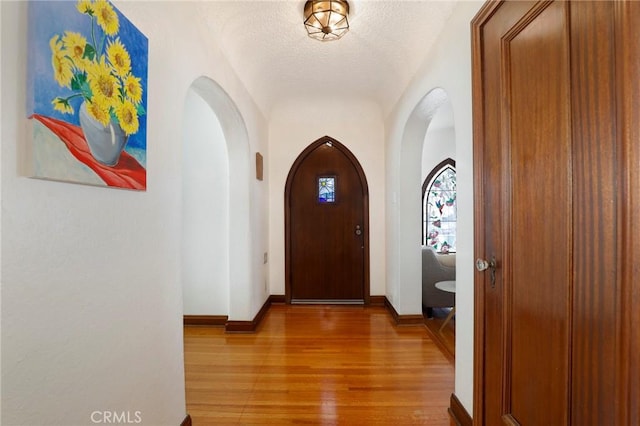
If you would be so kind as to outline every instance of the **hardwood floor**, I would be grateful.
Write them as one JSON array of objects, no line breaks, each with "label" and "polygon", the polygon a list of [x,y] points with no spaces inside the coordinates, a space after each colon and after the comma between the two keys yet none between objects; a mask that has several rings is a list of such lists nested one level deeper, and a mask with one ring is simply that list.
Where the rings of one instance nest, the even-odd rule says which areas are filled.
[{"label": "hardwood floor", "polygon": [[425,324],[430,333],[430,335],[436,344],[438,344],[452,362],[455,360],[455,316],[441,329],[446,317],[451,310],[447,308],[434,308],[432,314],[432,318],[427,318],[425,314]]},{"label": "hardwood floor", "polygon": [[223,328],[209,327],[184,327],[187,412],[191,415],[194,425],[324,424],[329,425],[450,425],[447,409],[454,386],[454,366],[432,340],[427,330],[421,326],[396,327],[384,307],[272,305],[256,334],[225,334]]}]

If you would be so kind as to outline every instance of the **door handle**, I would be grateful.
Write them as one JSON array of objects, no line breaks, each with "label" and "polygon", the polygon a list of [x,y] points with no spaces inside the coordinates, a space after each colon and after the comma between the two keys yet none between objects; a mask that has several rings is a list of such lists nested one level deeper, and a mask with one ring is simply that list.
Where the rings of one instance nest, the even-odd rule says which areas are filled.
[{"label": "door handle", "polygon": [[481,272],[486,271],[484,270],[490,269],[490,273],[491,287],[494,288],[495,286],[495,280],[497,264],[495,257],[493,255],[490,261],[484,259],[478,258],[475,263],[476,269]]},{"label": "door handle", "polygon": [[355,231],[355,235],[359,236],[360,234],[361,236],[362,232],[360,225],[356,225]]}]

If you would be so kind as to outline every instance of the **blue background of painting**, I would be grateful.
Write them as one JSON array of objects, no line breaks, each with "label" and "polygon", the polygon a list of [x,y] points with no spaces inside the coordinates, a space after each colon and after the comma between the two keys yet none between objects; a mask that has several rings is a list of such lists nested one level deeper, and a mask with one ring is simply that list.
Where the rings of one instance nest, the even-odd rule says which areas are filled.
[{"label": "blue background of painting", "polygon": [[[29,54],[29,88],[28,117],[35,113],[59,119],[72,124],[79,125],[78,113],[83,97],[73,98],[70,102],[76,114],[64,114],[55,110],[51,102],[57,97],[66,98],[74,93],[69,88],[59,86],[55,79],[51,61],[50,39],[56,34],[63,36],[65,31],[78,32],[86,38],[88,43],[92,43],[91,32],[91,20],[89,16],[81,13],[76,9],[77,1],[31,1],[29,7],[29,40],[28,44]],[[119,19],[119,31],[117,35],[130,54],[133,75],[140,78],[143,92],[142,106],[147,109],[148,39],[110,2]],[[140,160],[146,168],[146,160],[147,114],[139,116],[139,129],[137,133],[130,136],[125,149]],[[96,22],[95,27],[96,44],[100,44],[104,34]]]}]

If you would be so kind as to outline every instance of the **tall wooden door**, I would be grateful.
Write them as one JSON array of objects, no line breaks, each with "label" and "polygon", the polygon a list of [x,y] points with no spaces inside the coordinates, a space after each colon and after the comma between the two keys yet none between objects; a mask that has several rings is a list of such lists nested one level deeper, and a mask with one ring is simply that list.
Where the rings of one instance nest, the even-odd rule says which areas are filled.
[{"label": "tall wooden door", "polygon": [[369,293],[368,270],[368,190],[363,171],[353,154],[341,143],[329,137],[323,137],[312,144],[298,157],[288,176],[285,193],[286,282],[285,291],[286,301],[294,303],[317,302],[346,303],[368,303]]},{"label": "tall wooden door", "polygon": [[[638,297],[638,271],[623,262],[637,263],[637,242],[625,247],[625,226],[638,220],[639,213],[629,203],[630,164],[621,152],[634,152],[638,141],[623,131],[638,119],[640,93],[632,93],[621,69],[633,70],[634,79],[638,78],[637,60],[628,60],[640,51],[630,51],[625,39],[639,35],[628,33],[640,8],[619,2],[517,1],[487,3],[473,21],[474,87],[475,250],[478,258],[476,282],[474,425],[575,425],[634,424],[628,420],[638,415],[637,402],[631,400],[638,379],[629,379],[629,370],[637,372],[637,361],[629,359],[628,347],[639,347],[632,339],[632,315],[624,298]],[[624,113],[619,106],[629,107]]]}]

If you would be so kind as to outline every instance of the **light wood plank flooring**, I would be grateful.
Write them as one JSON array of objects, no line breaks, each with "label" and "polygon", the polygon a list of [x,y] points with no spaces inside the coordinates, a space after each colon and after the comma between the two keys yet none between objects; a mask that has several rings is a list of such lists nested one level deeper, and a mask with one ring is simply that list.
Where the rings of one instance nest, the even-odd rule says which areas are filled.
[{"label": "light wood plank flooring", "polygon": [[455,356],[455,315],[443,329],[440,328],[444,322],[446,317],[450,311],[448,308],[434,308],[432,317],[430,318],[425,317],[425,324],[430,333],[430,337],[438,344],[452,362],[454,362]]},{"label": "light wood plank flooring", "polygon": [[435,344],[424,326],[396,327],[384,307],[272,305],[257,333],[253,334],[225,334],[223,328],[186,327],[184,337],[187,410],[196,426],[210,425],[309,424],[338,425],[450,425],[447,409],[450,396],[454,389],[454,366]]}]

